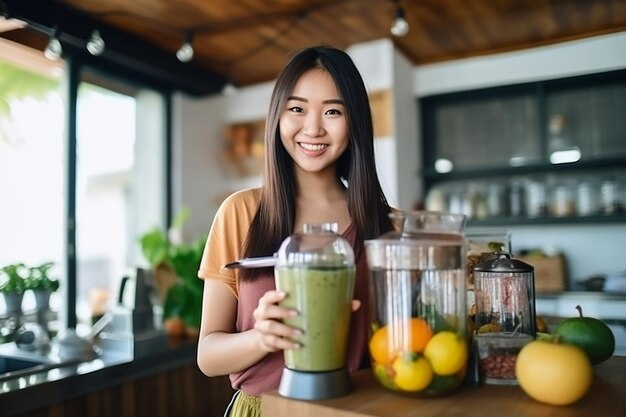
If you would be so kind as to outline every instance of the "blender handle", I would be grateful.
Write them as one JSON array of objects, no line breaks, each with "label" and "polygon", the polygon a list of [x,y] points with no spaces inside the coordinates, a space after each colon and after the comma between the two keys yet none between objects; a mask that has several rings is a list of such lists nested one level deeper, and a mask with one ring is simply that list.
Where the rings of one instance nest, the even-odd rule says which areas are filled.
[{"label": "blender handle", "polygon": [[125,287],[129,279],[129,276],[123,276],[120,285],[120,290],[119,290],[117,303],[120,305],[124,304],[123,303],[123,298]]}]

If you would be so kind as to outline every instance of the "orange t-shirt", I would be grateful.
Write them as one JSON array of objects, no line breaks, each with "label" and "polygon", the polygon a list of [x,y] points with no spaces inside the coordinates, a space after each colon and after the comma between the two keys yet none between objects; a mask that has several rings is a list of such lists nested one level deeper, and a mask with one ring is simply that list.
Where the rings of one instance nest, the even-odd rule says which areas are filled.
[{"label": "orange t-shirt", "polygon": [[[237,192],[230,196],[223,202],[214,219],[198,274],[200,278],[222,280],[238,299],[236,330],[240,332],[252,329],[254,325],[253,311],[257,307],[259,298],[267,291],[275,289],[273,270],[262,274],[252,281],[239,282],[236,269],[231,270],[223,269],[222,265],[241,258],[243,247],[248,230],[256,212],[262,191],[257,188]],[[352,315],[347,367],[351,371],[358,369],[367,357],[368,318],[368,270],[362,241],[357,240],[356,226],[352,223],[341,235],[353,246],[357,268],[354,298],[362,302],[361,308]],[[247,369],[230,375],[231,383],[234,389],[241,389],[249,395],[258,395],[278,388],[284,364],[284,356],[282,350],[267,355],[261,360]]]}]

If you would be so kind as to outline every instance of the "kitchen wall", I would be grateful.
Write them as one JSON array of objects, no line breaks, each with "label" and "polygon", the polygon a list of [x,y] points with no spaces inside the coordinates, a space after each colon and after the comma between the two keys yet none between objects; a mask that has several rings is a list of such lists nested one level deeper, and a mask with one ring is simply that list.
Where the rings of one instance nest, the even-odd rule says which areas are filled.
[{"label": "kitchen wall", "polygon": [[[370,90],[391,89],[394,96],[392,108],[393,131],[391,137],[377,138],[376,143],[379,176],[390,202],[399,208],[409,209],[422,198],[421,182],[418,177],[420,156],[419,125],[415,98],[433,94],[563,77],[626,68],[626,32],[517,52],[412,67],[387,39],[356,45],[348,49],[360,69]],[[175,160],[174,167],[175,209],[186,205],[192,209],[192,217],[185,229],[185,237],[192,238],[208,232],[213,216],[223,198],[232,191],[260,184],[260,177],[233,178],[228,175],[223,157],[225,146],[224,127],[230,123],[263,119],[274,83],[266,83],[242,89],[234,96],[216,96],[198,99],[179,94],[174,98],[174,144]],[[626,258],[620,255],[626,246],[626,224],[604,225],[562,225],[534,227],[518,226],[511,227],[513,248],[549,245],[565,252],[572,281],[580,281],[593,274],[602,273],[615,274],[626,270]]]}]

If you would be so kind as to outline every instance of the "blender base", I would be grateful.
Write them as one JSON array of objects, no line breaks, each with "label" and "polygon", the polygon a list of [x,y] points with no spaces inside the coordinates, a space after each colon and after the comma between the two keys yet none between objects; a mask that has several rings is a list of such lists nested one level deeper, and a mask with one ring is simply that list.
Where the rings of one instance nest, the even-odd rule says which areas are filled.
[{"label": "blender base", "polygon": [[353,391],[353,385],[346,367],[338,370],[326,372],[309,372],[297,371],[286,368],[284,368],[278,390],[279,394],[285,397],[301,400],[316,400],[329,399],[344,396]]}]

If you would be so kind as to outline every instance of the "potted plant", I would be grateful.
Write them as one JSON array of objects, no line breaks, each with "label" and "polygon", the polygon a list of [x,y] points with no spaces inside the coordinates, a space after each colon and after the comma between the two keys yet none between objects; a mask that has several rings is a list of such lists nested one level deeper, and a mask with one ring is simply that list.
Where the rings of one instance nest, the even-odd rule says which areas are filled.
[{"label": "potted plant", "polygon": [[49,270],[54,266],[54,262],[46,262],[36,266],[29,268],[29,273],[26,279],[26,288],[32,290],[34,294],[38,310],[44,310],[49,308],[49,299],[51,294],[59,289],[60,284],[58,280],[49,276]]},{"label": "potted plant", "polygon": [[3,296],[5,300],[7,314],[21,313],[21,306],[24,292],[26,291],[26,282],[23,274],[26,270],[24,263],[17,263],[2,267],[0,270],[2,276],[0,280],[0,292]]},{"label": "potted plant", "polygon": [[[155,228],[141,236],[140,241],[143,254],[153,268],[156,281],[155,285],[160,291],[163,304],[163,320],[165,329],[169,334],[179,336],[186,334],[192,337],[196,335],[199,329],[201,312],[203,285],[197,274],[205,243],[205,238],[201,238],[192,244],[174,243],[163,230]],[[189,216],[189,210],[183,209],[172,222],[169,231],[170,236],[183,225]]]}]

